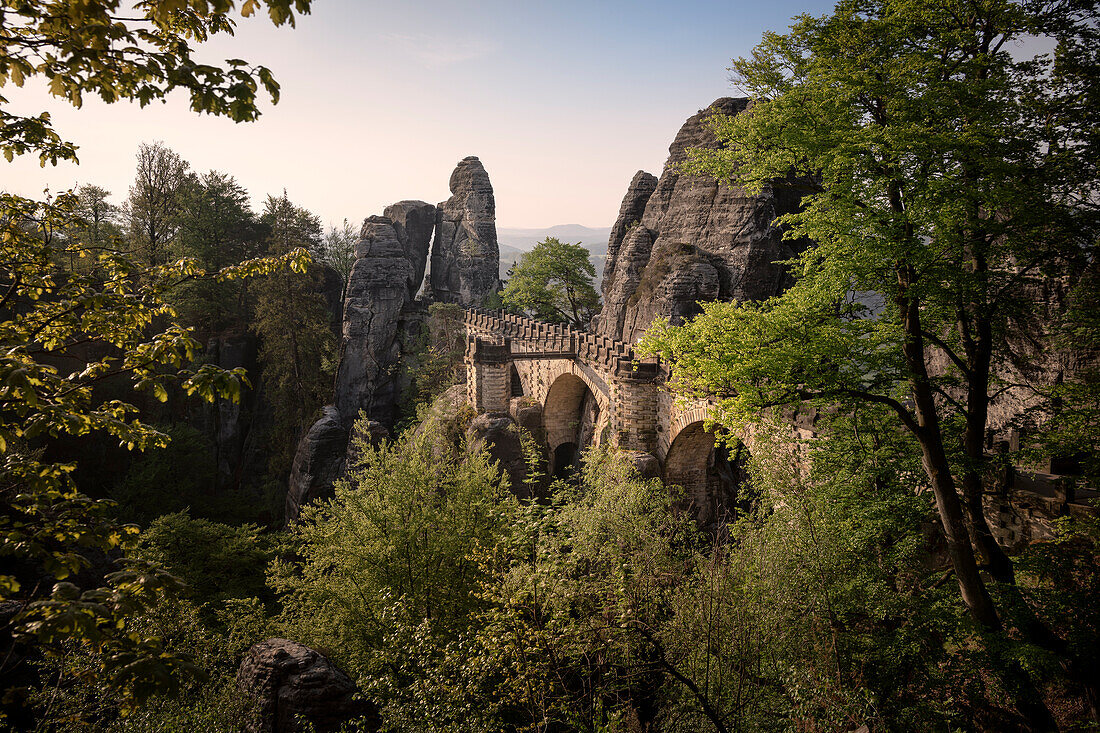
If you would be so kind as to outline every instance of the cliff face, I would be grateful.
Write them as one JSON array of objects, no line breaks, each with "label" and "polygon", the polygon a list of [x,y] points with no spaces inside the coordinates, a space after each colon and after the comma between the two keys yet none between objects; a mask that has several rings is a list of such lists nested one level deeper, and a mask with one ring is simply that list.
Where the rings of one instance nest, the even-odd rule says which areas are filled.
[{"label": "cliff face", "polygon": [[412,301],[419,286],[416,280],[417,266],[408,255],[391,220],[381,216],[372,216],[365,221],[355,251],[356,259],[350,274],[345,297],[340,361],[335,386],[335,403],[345,427],[349,427],[361,410],[386,422],[392,421],[392,411],[397,399],[393,366],[397,364],[401,349],[398,337],[404,313]]},{"label": "cliff face", "polygon": [[747,99],[721,98],[686,121],[669,148],[669,156],[659,180],[640,170],[631,182],[610,237],[603,284],[604,306],[594,328],[599,334],[631,342],[638,340],[656,316],[667,316],[675,323],[698,312],[697,301],[721,299],[756,300],[778,293],[789,283],[783,268],[776,262],[793,257],[799,245],[782,240],[782,231],[772,223],[776,217],[796,208],[801,194],[793,185],[771,186],[757,197],[712,177],[679,173],[676,166],[686,160],[688,147],[719,148],[719,144],[704,122],[713,110],[730,115],[742,113],[748,106]]},{"label": "cliff face", "polygon": [[[386,207],[383,216],[369,216],[363,223],[344,297],[340,353],[333,402],[300,441],[288,487],[286,517],[294,522],[301,504],[326,494],[345,469],[351,428],[362,410],[380,434],[393,428],[408,380],[404,366],[418,341],[429,301],[477,305],[498,288],[498,258],[493,190],[486,171],[476,156],[460,160],[449,181],[452,197],[438,207],[419,200],[404,200]],[[431,248],[431,267],[426,290],[427,300],[418,300],[424,280]]]},{"label": "cliff face", "polygon": [[430,291],[433,301],[479,306],[485,297],[498,289],[499,253],[495,221],[495,200],[491,183],[480,159],[471,156],[461,160],[449,179],[451,198],[439,205],[431,256]]}]

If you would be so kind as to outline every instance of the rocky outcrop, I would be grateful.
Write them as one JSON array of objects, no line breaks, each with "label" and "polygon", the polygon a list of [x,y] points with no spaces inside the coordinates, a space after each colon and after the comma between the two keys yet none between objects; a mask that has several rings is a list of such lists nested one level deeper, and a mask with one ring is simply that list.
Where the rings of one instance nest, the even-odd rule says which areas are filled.
[{"label": "rocky outcrop", "polygon": [[496,233],[494,193],[487,174],[479,159],[471,156],[461,160],[450,177],[451,198],[439,205],[431,256],[430,289],[432,299],[438,302],[459,303],[463,305],[480,305],[486,296],[498,289],[499,250]]},{"label": "rocky outcrop", "polygon": [[343,308],[343,298],[346,284],[341,273],[330,266],[323,264],[320,279],[320,293],[324,300],[330,316],[330,324],[333,334],[338,338],[340,334]]},{"label": "rocky outcrop", "polygon": [[801,244],[784,240],[774,218],[795,209],[806,187],[786,181],[769,186],[759,195],[750,195],[743,190],[707,176],[682,173],[677,166],[686,160],[688,148],[716,148],[720,145],[704,122],[713,110],[730,115],[741,113],[749,106],[746,99],[723,98],[686,120],[669,149],[669,157],[659,180],[641,171],[633,178],[610,237],[604,284],[604,306],[595,327],[599,334],[630,342],[636,341],[656,316],[668,316],[675,323],[698,312],[696,301],[722,299],[757,300],[776,294],[788,284],[788,276],[780,262],[795,255]]},{"label": "rocky outcrop", "polygon": [[401,350],[398,337],[405,329],[406,312],[414,297],[416,267],[409,258],[392,222],[385,217],[373,216],[365,219],[355,251],[356,259],[351,272],[345,297],[340,361],[335,386],[335,403],[345,428],[349,428],[361,411],[387,425],[392,424],[398,396],[396,369]]},{"label": "rocky outcrop", "polygon": [[435,206],[419,200],[404,200],[388,206],[384,209],[383,216],[391,222],[397,237],[402,246],[405,256],[413,266],[413,272],[409,282],[411,296],[415,298],[423,283],[429,251],[436,224],[437,210]]},{"label": "rocky outcrop", "polygon": [[473,452],[486,450],[492,459],[498,462],[509,477],[510,486],[513,492],[523,492],[525,487],[526,467],[519,430],[512,418],[505,412],[488,412],[477,415],[469,424],[466,430],[467,449]]},{"label": "rocky outcrop", "polygon": [[368,420],[357,420],[354,424],[347,446],[345,465],[348,472],[352,471],[358,466],[364,447],[378,448],[385,441],[391,439],[390,431],[386,427],[376,420],[366,419]]},{"label": "rocky outcrop", "polygon": [[286,522],[295,522],[303,505],[330,492],[333,484],[344,473],[348,433],[343,427],[340,414],[334,406],[323,407],[322,417],[313,424],[298,445],[291,469],[285,506]]},{"label": "rocky outcrop", "polygon": [[[370,216],[364,221],[355,250],[355,259],[343,297],[340,358],[335,384],[334,403],[300,441],[286,501],[287,522],[294,522],[302,504],[327,493],[335,479],[358,458],[354,444],[349,446],[348,437],[361,413],[369,417],[369,439],[373,444],[387,436],[397,420],[402,397],[410,387],[410,371],[415,369],[415,349],[421,339],[429,301],[478,304],[498,287],[499,252],[496,238],[494,197],[487,173],[476,156],[461,160],[450,178],[451,197],[438,208],[420,200],[402,200],[385,208],[383,216]],[[430,248],[432,271],[424,283]]]},{"label": "rocky outcrop", "polygon": [[[259,403],[259,390],[243,387],[237,401],[221,398],[204,408],[200,430],[209,437],[213,452],[216,481],[219,489],[237,489],[241,487],[243,477],[260,470],[259,462],[261,458],[255,449],[255,441],[248,440],[256,413],[268,406]],[[258,339],[252,334],[225,334],[209,338],[205,352],[206,359],[226,370],[244,368],[253,382],[258,382],[262,377],[258,360]]]},{"label": "rocky outcrop", "polygon": [[249,649],[237,672],[237,685],[256,705],[254,715],[246,726],[249,733],[293,733],[306,729],[305,722],[318,732],[334,731],[350,720],[362,721],[357,730],[379,730],[380,724],[377,707],[363,698],[352,680],[319,652],[297,642],[275,638],[258,643]]},{"label": "rocky outcrop", "polygon": [[[658,177],[640,169],[634,176],[629,185],[610,233],[603,277],[603,290],[606,298],[609,283],[615,280],[617,267],[635,258],[630,256],[625,260],[620,260],[618,256],[622,245],[630,231],[648,231],[637,229],[645,212],[645,208],[658,183]],[[645,249],[645,260],[647,258],[653,240],[649,237]]]}]

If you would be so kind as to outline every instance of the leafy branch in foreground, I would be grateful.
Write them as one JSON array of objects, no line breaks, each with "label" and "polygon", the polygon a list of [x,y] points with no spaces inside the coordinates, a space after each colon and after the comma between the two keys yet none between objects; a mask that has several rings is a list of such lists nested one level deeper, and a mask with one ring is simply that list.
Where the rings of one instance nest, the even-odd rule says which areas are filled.
[{"label": "leafy branch in foreground", "polygon": [[[188,91],[192,111],[228,117],[238,122],[255,120],[260,114],[257,104],[260,87],[277,103],[280,87],[268,68],[238,59],[226,59],[224,67],[202,63],[193,57],[192,43],[200,44],[217,34],[233,34],[235,22],[230,14],[236,4],[231,0],[140,0],[128,4],[117,0],[98,0],[77,3],[66,0],[39,0],[32,2],[5,0],[0,9],[0,88],[9,83],[21,88],[30,78],[44,77],[50,94],[81,108],[85,94],[95,94],[107,103],[135,99],[143,107],[179,88]],[[0,151],[10,163],[17,154],[38,153],[41,163],[76,160],[76,146],[57,134],[48,113],[25,117],[4,110],[9,100],[0,95]],[[308,14],[311,0],[244,0],[239,12],[247,18],[265,5],[274,25],[295,24],[295,13]]]}]

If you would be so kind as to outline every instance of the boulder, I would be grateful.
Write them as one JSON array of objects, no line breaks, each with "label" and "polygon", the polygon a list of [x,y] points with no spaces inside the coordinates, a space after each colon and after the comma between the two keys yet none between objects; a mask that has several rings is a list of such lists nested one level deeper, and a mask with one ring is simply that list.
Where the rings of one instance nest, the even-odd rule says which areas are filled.
[{"label": "boulder", "polygon": [[[549,483],[548,468],[548,454],[541,405],[527,398],[512,398],[508,412],[489,412],[478,415],[469,422],[465,432],[467,450],[474,451],[485,449],[493,459],[499,462],[503,470],[508,474],[512,493],[520,499],[533,499],[543,497]],[[535,441],[531,447],[538,455],[538,464],[536,471],[542,476],[536,480],[529,480],[529,466],[522,435],[524,431]]]},{"label": "boulder", "polygon": [[501,467],[508,475],[512,492],[521,498],[530,498],[531,493],[525,483],[527,468],[518,426],[508,414],[503,412],[488,412],[477,415],[466,428],[467,448],[472,452],[485,449],[493,459],[499,462]]},{"label": "boulder", "polygon": [[334,482],[344,474],[348,434],[343,426],[340,414],[335,407],[330,405],[323,408],[322,415],[310,428],[297,447],[288,483],[288,491],[285,504],[285,514],[288,525],[297,520],[302,506],[315,499],[330,493]]},{"label": "boulder", "polygon": [[251,647],[239,667],[236,678],[238,687],[256,703],[256,711],[246,727],[250,733],[292,733],[306,729],[299,720],[310,723],[317,732],[335,731],[350,720],[358,719],[364,722],[357,730],[374,731],[380,729],[380,720],[376,706],[363,698],[355,683],[322,654],[302,644],[285,639],[274,638],[263,641]]},{"label": "boulder", "polygon": [[495,200],[491,183],[480,159],[470,156],[459,162],[450,179],[451,198],[439,205],[431,256],[430,290],[433,300],[472,306],[481,305],[485,297],[499,289],[499,252],[495,222]]},{"label": "boulder", "polygon": [[631,182],[610,237],[603,285],[604,305],[595,327],[599,334],[634,343],[657,316],[667,316],[675,324],[698,312],[697,300],[759,300],[781,292],[789,283],[789,275],[779,262],[793,257],[806,243],[784,241],[775,217],[794,210],[811,183],[785,180],[768,185],[759,195],[750,195],[742,189],[708,176],[682,173],[678,166],[686,160],[688,148],[718,148],[720,144],[705,123],[712,110],[733,116],[748,108],[748,99],[722,98],[687,120],[672,143],[664,170],[654,184],[652,177],[640,171]]},{"label": "boulder", "polygon": [[510,400],[509,407],[509,414],[519,427],[529,432],[537,444],[545,449],[546,439],[542,405],[537,401],[527,397],[515,397]]},{"label": "boulder", "polygon": [[646,452],[633,452],[628,455],[630,460],[638,474],[639,478],[646,480],[654,478],[661,478],[662,474],[662,467],[658,458],[651,454]]}]

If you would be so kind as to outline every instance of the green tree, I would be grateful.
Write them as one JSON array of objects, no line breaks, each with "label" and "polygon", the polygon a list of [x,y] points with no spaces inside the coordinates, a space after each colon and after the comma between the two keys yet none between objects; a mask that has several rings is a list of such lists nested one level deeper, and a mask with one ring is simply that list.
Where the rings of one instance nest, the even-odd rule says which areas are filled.
[{"label": "green tree", "polygon": [[[265,387],[275,407],[273,434],[274,459],[269,465],[269,475],[286,476],[298,438],[307,430],[317,411],[331,395],[335,363],[335,337],[330,326],[331,319],[321,292],[322,274],[319,266],[313,264],[304,272],[275,272],[254,286],[255,310],[252,327],[261,339],[259,356]],[[260,220],[268,228],[267,251],[270,256],[283,256],[288,252],[315,248],[321,237],[321,227],[318,218],[305,209],[294,205],[284,193],[281,197],[269,196]]]},{"label": "green tree", "polygon": [[[230,175],[211,170],[184,187],[179,196],[179,230],[172,250],[175,255],[196,258],[205,269],[215,269],[263,255],[264,228],[250,209],[247,191]],[[184,323],[201,329],[203,333],[216,332],[232,325],[242,326],[248,317],[246,295],[243,283],[230,283],[201,280],[189,284],[179,292],[177,301]]]},{"label": "green tree", "polygon": [[[206,399],[238,393],[240,375],[211,367],[189,368],[198,345],[186,329],[171,323],[173,313],[164,296],[178,283],[200,277],[233,279],[286,267],[305,268],[306,252],[206,272],[193,259],[148,267],[121,256],[117,242],[100,251],[66,234],[89,226],[77,214],[78,200],[67,194],[43,203],[0,194],[0,554],[11,559],[0,579],[0,596],[22,603],[12,629],[44,652],[63,653],[75,643],[92,650],[96,676],[132,701],[179,683],[172,671],[195,668],[186,656],[167,651],[160,638],[135,620],[158,596],[178,590],[180,583],[154,564],[132,562],[107,578],[109,587],[84,591],[65,579],[87,565],[87,552],[133,548],[136,528],[112,520],[109,506],[82,493],[72,478],[75,466],[46,459],[42,444],[52,438],[102,433],[136,450],[163,444],[166,436],[136,418],[133,404],[103,397],[95,388],[106,380],[130,379],[134,390],[163,400],[171,383]],[[38,77],[48,80],[51,93],[79,107],[85,93],[97,93],[104,101],[135,100],[144,105],[179,88],[190,92],[192,109],[244,121],[258,117],[257,92],[261,85],[276,99],[278,88],[269,71],[234,58],[221,67],[194,61],[191,45],[233,30],[232,0],[148,0],[125,8],[116,0],[72,3],[62,0],[4,3],[0,28],[0,87]],[[7,99],[0,96],[0,150],[10,162],[16,155],[37,154],[42,163],[76,158],[76,147],[53,130],[49,115],[23,116],[10,112]],[[264,1],[274,23],[293,22],[293,10],[308,12],[309,0]],[[36,584],[20,587],[20,575],[42,579],[41,572],[59,581],[51,591]],[[81,259],[92,265],[67,272],[57,264]],[[257,0],[245,0],[240,12],[247,17],[262,6]],[[5,686],[13,682],[0,667]]]},{"label": "green tree", "polygon": [[89,247],[96,248],[103,247],[117,240],[121,234],[120,221],[120,208],[109,201],[110,192],[98,186],[86,184],[79,187],[77,194],[79,201],[79,212],[82,219],[87,222],[87,227],[79,234]]},{"label": "green tree", "polygon": [[170,250],[181,225],[182,203],[187,190],[198,185],[189,171],[189,163],[161,142],[141,144],[138,151],[135,179],[124,207],[124,214],[127,220],[132,252],[146,263],[152,265],[165,264],[170,254]]},{"label": "green tree", "polygon": [[[175,324],[154,328],[174,316],[164,294],[181,282],[200,277],[235,279],[290,266],[304,271],[308,257],[303,250],[206,273],[191,259],[167,267],[141,267],[111,247],[95,253],[95,266],[74,273],[57,267],[55,262],[93,256],[81,241],[56,235],[87,225],[74,214],[80,202],[71,194],[46,205],[3,194],[0,204],[7,213],[0,225],[0,405],[0,554],[15,559],[0,578],[0,595],[23,602],[18,630],[47,651],[60,651],[68,640],[84,640],[100,654],[102,670],[107,681],[137,699],[175,680],[165,672],[189,667],[186,659],[164,652],[157,639],[129,632],[126,620],[164,593],[176,593],[180,583],[155,565],[133,561],[108,577],[111,587],[84,591],[67,580],[89,564],[88,553],[133,548],[138,528],[113,520],[109,502],[95,500],[82,493],[72,478],[76,465],[45,458],[42,446],[52,439],[99,433],[112,436],[131,451],[165,446],[167,436],[139,419],[136,405],[109,397],[97,388],[109,381],[129,380],[132,391],[164,402],[172,385],[206,400],[239,395],[241,370],[230,372],[208,365],[193,367],[200,346],[187,330]],[[48,594],[35,587],[42,571],[59,581]]]},{"label": "green tree", "polygon": [[[713,121],[724,150],[695,152],[691,168],[734,180],[753,192],[792,172],[817,178],[822,189],[804,199],[801,211],[781,218],[791,235],[817,242],[793,263],[796,284],[784,295],[761,304],[708,304],[702,315],[681,329],[657,326],[646,342],[673,362],[680,387],[724,396],[719,419],[732,426],[764,406],[882,404],[916,440],[928,485],[934,494],[962,599],[980,628],[1002,638],[1006,622],[979,571],[979,557],[1011,594],[1014,581],[1011,561],[993,539],[981,505],[989,404],[998,389],[997,368],[1006,363],[1009,335],[1045,276],[1062,274],[1087,257],[1097,241],[1095,148],[1096,68],[1089,40],[1095,33],[1096,11],[1094,4],[1023,4],[999,0],[945,4],[915,0],[839,2],[833,14],[820,18],[801,16],[786,35],[767,33],[750,58],[734,60],[734,73],[755,101],[748,113]],[[1049,713],[1016,662],[1002,658],[1001,670],[1021,710],[1038,730],[1053,727]],[[1008,50],[1029,33],[1055,39],[1055,54],[1017,60]],[[1058,644],[1025,618],[1018,621],[1032,639]]]},{"label": "green tree", "polygon": [[315,254],[315,259],[331,267],[341,275],[342,280],[346,285],[355,259],[355,246],[358,241],[358,233],[348,220],[344,219],[341,227],[331,226],[320,243]]},{"label": "green tree", "polygon": [[553,237],[549,237],[522,256],[518,264],[511,269],[502,296],[506,308],[550,323],[566,323],[583,330],[599,308],[599,296],[593,286],[595,271],[587,251],[579,244],[564,243]]},{"label": "green tree", "polygon": [[472,621],[471,611],[480,605],[476,592],[486,572],[476,557],[480,548],[492,547],[506,533],[517,504],[507,491],[507,478],[484,452],[461,456],[446,431],[429,427],[408,432],[395,443],[372,448],[361,430],[354,433],[358,456],[346,479],[337,482],[335,499],[307,508],[293,532],[301,562],[278,564],[274,575],[290,625],[306,629],[313,642],[337,650],[350,669],[363,676],[376,671],[387,676],[386,662],[419,666],[419,660],[400,661],[395,644],[396,623],[401,617],[414,628],[426,621],[434,638],[451,639]]}]

